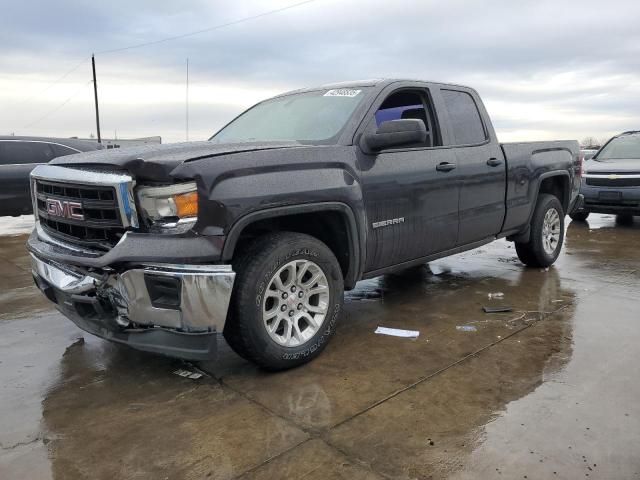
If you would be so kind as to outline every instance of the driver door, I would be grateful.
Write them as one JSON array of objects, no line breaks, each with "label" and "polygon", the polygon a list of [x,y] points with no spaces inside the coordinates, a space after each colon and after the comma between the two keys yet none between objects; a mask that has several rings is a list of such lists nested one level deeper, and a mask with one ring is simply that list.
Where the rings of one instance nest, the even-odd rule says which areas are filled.
[{"label": "driver door", "polygon": [[443,147],[432,98],[427,88],[410,87],[392,90],[382,97],[374,107],[375,112],[365,124],[364,134],[376,131],[378,126],[385,121],[409,118],[423,120],[427,129],[427,139],[425,143],[395,147],[368,154],[360,150],[358,159],[362,177],[364,201],[367,219],[367,256],[364,272],[371,272],[454,248],[457,242],[459,222],[458,214],[459,206],[460,175],[457,169],[455,151]]}]

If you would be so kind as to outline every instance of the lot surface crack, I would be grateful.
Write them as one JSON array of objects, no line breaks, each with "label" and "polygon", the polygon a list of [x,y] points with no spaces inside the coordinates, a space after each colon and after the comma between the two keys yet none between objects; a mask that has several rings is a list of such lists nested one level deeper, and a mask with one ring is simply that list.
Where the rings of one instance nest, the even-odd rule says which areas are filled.
[{"label": "lot surface crack", "polygon": [[0,449],[4,451],[10,451],[15,449],[21,447],[27,446],[40,441],[44,441],[45,439],[39,436],[31,440],[26,441],[18,442],[12,445],[6,446],[0,442]]},{"label": "lot surface crack", "polygon": [[567,308],[569,305],[567,304],[552,312],[524,312],[527,313],[541,313],[541,318],[532,321],[523,327],[487,345],[432,373],[426,376],[422,377],[410,384],[397,390],[349,417],[333,425],[327,429],[327,433],[331,430],[340,426],[352,420],[384,403],[393,398],[427,381],[468,360],[477,356],[483,352],[489,349],[535,325],[539,322]]},{"label": "lot surface crack", "polygon": [[[308,438],[272,456],[235,477],[236,479],[244,477],[248,474],[257,470],[313,439],[319,439],[354,464],[361,466],[382,478],[391,479],[389,475],[377,470],[370,465],[344,451],[329,440],[329,433],[334,429],[360,416],[407,391],[442,374],[448,370],[461,364],[475,357],[508,339],[530,328],[540,322],[560,312],[571,305],[566,304],[551,312],[537,311],[522,312],[525,314],[530,313],[538,313],[540,317],[531,321],[524,326],[497,340],[488,344],[431,374],[421,377],[414,382],[391,393],[360,411],[333,425],[319,431],[300,424],[293,419],[280,414],[254,398],[226,383],[222,377],[218,379],[219,384],[262,409],[266,412],[292,425],[306,434]],[[517,320],[523,318],[518,316]]]}]

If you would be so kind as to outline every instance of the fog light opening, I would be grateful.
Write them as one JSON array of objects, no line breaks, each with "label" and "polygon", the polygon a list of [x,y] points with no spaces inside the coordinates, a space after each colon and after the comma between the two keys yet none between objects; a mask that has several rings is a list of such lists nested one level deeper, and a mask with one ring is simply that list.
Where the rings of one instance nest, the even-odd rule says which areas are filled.
[{"label": "fog light opening", "polygon": [[179,310],[181,302],[181,290],[182,286],[180,278],[165,276],[161,275],[145,274],[144,276],[145,282],[151,303],[152,307]]}]

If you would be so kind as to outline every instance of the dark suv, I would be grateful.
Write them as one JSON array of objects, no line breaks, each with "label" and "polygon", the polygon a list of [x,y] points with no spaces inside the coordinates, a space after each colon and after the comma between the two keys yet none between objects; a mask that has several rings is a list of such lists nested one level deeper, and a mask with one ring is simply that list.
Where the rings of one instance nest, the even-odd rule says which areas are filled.
[{"label": "dark suv", "polygon": [[32,213],[32,205],[29,186],[29,174],[38,165],[47,163],[54,158],[87,151],[97,150],[103,147],[94,142],[69,139],[34,137],[0,136],[0,216],[15,216]]},{"label": "dark suv", "polygon": [[620,219],[629,220],[635,215],[640,215],[640,131],[628,131],[614,137],[603,146],[593,158],[585,162],[582,177],[581,192],[584,196],[584,205],[570,215],[573,220],[584,221],[590,213],[601,213],[618,214]]}]

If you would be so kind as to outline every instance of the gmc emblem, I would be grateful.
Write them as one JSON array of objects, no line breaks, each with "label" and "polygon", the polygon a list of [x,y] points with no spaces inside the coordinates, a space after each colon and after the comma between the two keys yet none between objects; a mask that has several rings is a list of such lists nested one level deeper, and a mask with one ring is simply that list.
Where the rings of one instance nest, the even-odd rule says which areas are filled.
[{"label": "gmc emblem", "polygon": [[46,203],[47,213],[52,216],[66,218],[80,221],[84,220],[84,215],[82,212],[82,205],[80,202],[68,201],[47,198]]}]

